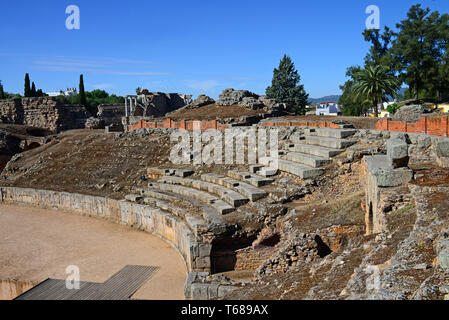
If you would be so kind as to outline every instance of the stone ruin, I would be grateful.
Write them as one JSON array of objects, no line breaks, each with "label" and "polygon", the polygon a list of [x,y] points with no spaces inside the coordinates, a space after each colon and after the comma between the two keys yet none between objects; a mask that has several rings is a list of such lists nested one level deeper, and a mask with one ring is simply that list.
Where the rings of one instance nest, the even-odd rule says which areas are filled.
[{"label": "stone ruin", "polygon": [[183,108],[189,109],[193,109],[208,105],[214,104],[217,101],[206,95],[202,94],[200,95],[199,95],[197,99],[196,99],[192,102]]},{"label": "stone ruin", "polygon": [[243,106],[255,110],[263,109],[267,111],[277,112],[286,111],[286,105],[282,103],[279,103],[272,99],[270,99],[265,96],[260,96],[254,93],[247,90],[235,90],[230,88],[224,90],[220,96],[219,94],[219,100],[217,101],[217,105],[222,106],[242,105]]},{"label": "stone ruin", "polygon": [[53,97],[36,97],[32,98],[0,100],[0,123],[7,123],[25,125],[46,129],[53,132],[58,132],[66,130],[84,128],[86,120],[91,116],[85,107],[77,105],[63,105],[60,101]]},{"label": "stone ruin", "polygon": [[387,140],[386,145],[387,151],[387,155],[374,155],[365,157],[367,174],[366,199],[366,212],[365,216],[366,228],[366,234],[380,233],[383,229],[385,224],[385,218],[379,204],[381,193],[386,189],[400,187],[404,185],[413,179],[413,171],[408,168],[409,157],[408,150],[409,147],[403,135],[403,139],[395,138]]},{"label": "stone ruin", "polygon": [[[149,94],[143,94],[135,96],[126,96],[125,105],[125,113],[127,116],[148,117],[160,117],[185,106],[189,100],[185,95],[176,93],[146,92]],[[130,106],[129,112],[126,111],[128,107],[128,102]]]}]

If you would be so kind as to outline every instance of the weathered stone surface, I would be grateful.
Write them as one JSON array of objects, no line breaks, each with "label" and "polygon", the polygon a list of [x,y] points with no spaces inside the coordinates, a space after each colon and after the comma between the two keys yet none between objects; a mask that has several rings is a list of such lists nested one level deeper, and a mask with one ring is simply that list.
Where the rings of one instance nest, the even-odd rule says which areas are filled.
[{"label": "weathered stone surface", "polygon": [[[150,183],[149,186],[163,191],[167,191],[178,194],[195,199],[211,206],[217,210],[220,214],[226,214],[234,211],[235,208],[222,200],[206,192],[191,188],[179,185],[175,185],[162,183]],[[221,222],[221,218],[220,220],[217,222]]]},{"label": "weathered stone surface", "polygon": [[406,167],[408,164],[409,159],[408,152],[408,144],[405,142],[399,139],[389,139],[386,143],[387,151],[387,155],[391,164],[393,168]]},{"label": "weathered stone surface", "polygon": [[408,133],[400,132],[390,132],[390,139],[398,139],[403,141],[410,145],[411,142],[410,137]]},{"label": "weathered stone surface", "polygon": [[248,172],[244,172],[231,170],[226,174],[230,177],[234,179],[243,181],[248,183],[256,187],[259,187],[264,186],[270,184],[274,181],[273,179],[259,176]]},{"label": "weathered stone surface", "polygon": [[182,177],[186,177],[192,175],[194,172],[194,170],[184,169],[175,169],[174,174],[175,176]]},{"label": "weathered stone surface", "polygon": [[196,99],[190,104],[185,107],[187,109],[192,109],[197,108],[215,103],[215,100],[208,96],[203,94],[202,94],[200,95],[199,95],[197,99]]},{"label": "weathered stone surface", "polygon": [[143,197],[139,195],[133,194],[128,194],[130,195],[126,195],[125,198],[127,201],[136,202],[143,199]]},{"label": "weathered stone surface", "polygon": [[[301,179],[305,179],[317,177],[324,173],[324,168],[315,168],[305,165],[282,159],[277,160],[279,170],[295,175],[301,178]],[[260,162],[268,166],[272,166],[271,161],[265,159],[260,159]]]},{"label": "weathered stone surface", "polygon": [[140,117],[140,119],[133,119],[137,121],[131,121],[131,123],[134,123],[141,119],[141,117],[160,117],[186,106],[185,95],[174,93],[150,92],[148,90],[144,90],[145,95],[140,95],[141,102],[138,102],[133,114],[130,115],[133,117]]},{"label": "weathered stone surface", "polygon": [[277,175],[278,171],[278,169],[268,167],[264,167],[257,173],[264,177],[271,177]]},{"label": "weathered stone surface", "polygon": [[91,116],[83,106],[75,106],[63,105],[60,101],[53,97],[41,97],[37,98],[29,98],[2,100],[0,102],[0,122],[4,123],[21,124],[47,129],[54,132],[65,130],[84,128],[86,120]]},{"label": "weathered stone surface", "polygon": [[257,173],[262,167],[263,169],[263,165],[253,165],[249,166],[249,171],[252,173]]},{"label": "weathered stone surface", "polygon": [[244,98],[248,98],[250,97],[256,99],[260,98],[259,97],[258,95],[247,90],[235,90],[231,88],[224,90],[220,96],[219,94],[219,100],[217,101],[217,105],[222,106],[229,106],[233,105],[242,104]]},{"label": "weathered stone surface", "polygon": [[113,104],[115,105],[107,104],[102,104],[98,106],[97,118],[101,119],[104,123],[105,127],[112,126],[109,130],[112,132],[112,130],[120,131],[124,130],[121,118],[125,116],[125,104]]},{"label": "weathered stone surface", "polygon": [[417,144],[418,148],[424,150],[428,149],[431,145],[431,138],[426,135],[418,135],[417,140]]},{"label": "weathered stone surface", "polygon": [[421,117],[424,112],[424,108],[420,105],[412,105],[410,106],[404,106],[399,109],[392,117],[393,120],[398,121],[417,122]]},{"label": "weathered stone surface", "polygon": [[217,184],[204,181],[191,179],[171,177],[167,177],[160,180],[159,182],[166,183],[177,185],[181,185],[193,188],[218,195],[221,199],[229,203],[234,207],[240,206],[248,202],[248,199],[244,196],[232,190]]},{"label": "weathered stone surface", "polygon": [[265,197],[269,194],[265,191],[255,187],[252,185],[230,178],[215,174],[203,174],[201,177],[202,180],[224,186],[227,188],[233,189],[245,196],[251,201],[256,201]]},{"label": "weathered stone surface", "polygon": [[327,158],[333,157],[343,152],[345,150],[325,147],[300,143],[297,143],[292,146],[288,149],[291,151],[314,155],[317,156]]},{"label": "weathered stone surface", "polygon": [[352,141],[345,139],[338,139],[329,137],[311,136],[306,136],[306,141],[308,144],[320,146],[328,148],[339,149],[344,149],[356,143]]},{"label": "weathered stone surface", "polygon": [[220,96],[219,94],[219,100],[215,103],[219,106],[224,106],[241,105],[248,108],[255,110],[262,109],[272,114],[282,114],[287,108],[286,104],[282,103],[277,103],[274,99],[269,99],[265,96],[260,96],[254,93],[247,90],[235,90],[231,88],[224,90]]},{"label": "weathered stone surface", "polygon": [[440,157],[449,157],[449,141],[440,141],[442,142],[438,142],[436,148],[437,155]]},{"label": "weathered stone surface", "polygon": [[332,162],[333,161],[329,158],[322,157],[309,154],[293,152],[291,152],[282,157],[282,159],[300,163],[316,168],[321,167]]},{"label": "weathered stone surface", "polygon": [[385,155],[377,155],[373,156],[365,156],[367,167],[369,173],[376,177],[377,185],[380,187],[396,187],[405,184],[413,178],[413,171],[407,168],[402,168],[394,169],[391,165],[391,161],[389,157]]},{"label": "weathered stone surface", "polygon": [[256,110],[263,108],[265,106],[264,103],[257,99],[253,97],[244,97],[242,100],[242,105],[251,109]]},{"label": "weathered stone surface", "polygon": [[334,138],[343,139],[352,136],[356,133],[356,130],[352,129],[343,129],[323,128],[317,128],[313,130],[317,136],[327,137]]},{"label": "weathered stone surface", "polygon": [[91,117],[87,119],[85,123],[85,128],[88,129],[103,129],[105,126],[105,124],[103,120],[98,118]]}]

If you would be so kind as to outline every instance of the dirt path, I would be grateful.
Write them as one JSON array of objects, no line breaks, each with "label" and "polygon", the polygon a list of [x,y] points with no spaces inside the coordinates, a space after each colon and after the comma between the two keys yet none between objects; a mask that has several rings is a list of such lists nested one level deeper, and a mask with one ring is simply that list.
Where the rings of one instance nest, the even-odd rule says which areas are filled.
[{"label": "dirt path", "polygon": [[0,205],[0,278],[5,278],[29,281],[39,281],[49,278],[66,279],[66,266],[75,265],[80,268],[81,281],[103,282],[127,265],[160,266],[158,273],[136,292],[133,298],[140,299],[184,299],[183,288],[186,277],[186,268],[182,258],[177,251],[164,241],[152,235],[134,230],[128,227],[97,219],[62,212],[17,206]]}]

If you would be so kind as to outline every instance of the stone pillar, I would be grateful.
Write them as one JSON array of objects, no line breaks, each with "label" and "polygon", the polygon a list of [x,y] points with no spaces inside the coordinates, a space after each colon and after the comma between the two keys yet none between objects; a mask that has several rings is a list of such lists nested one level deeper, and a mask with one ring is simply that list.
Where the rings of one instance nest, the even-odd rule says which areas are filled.
[{"label": "stone pillar", "polygon": [[128,102],[127,104],[128,100],[128,98],[126,95],[125,100],[125,116],[128,117]]}]

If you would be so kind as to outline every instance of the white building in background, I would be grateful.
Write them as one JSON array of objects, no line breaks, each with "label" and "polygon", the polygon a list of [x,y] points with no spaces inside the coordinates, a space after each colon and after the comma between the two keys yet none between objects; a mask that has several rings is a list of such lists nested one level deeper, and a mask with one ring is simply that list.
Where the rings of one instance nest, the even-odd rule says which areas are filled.
[{"label": "white building in background", "polygon": [[382,110],[388,109],[387,108],[387,107],[398,102],[396,99],[394,101],[384,102],[383,102],[381,106]]},{"label": "white building in background", "polygon": [[77,89],[75,88],[68,88],[64,91],[50,92],[46,93],[49,97],[64,96],[73,96],[77,95]]},{"label": "white building in background", "polygon": [[335,101],[329,101],[327,102],[323,102],[316,106],[316,115],[330,115],[335,116],[339,115],[340,111],[340,109],[338,105]]}]

